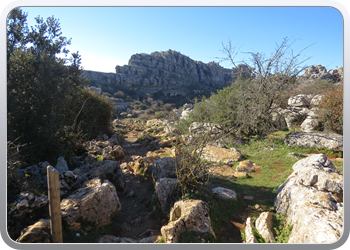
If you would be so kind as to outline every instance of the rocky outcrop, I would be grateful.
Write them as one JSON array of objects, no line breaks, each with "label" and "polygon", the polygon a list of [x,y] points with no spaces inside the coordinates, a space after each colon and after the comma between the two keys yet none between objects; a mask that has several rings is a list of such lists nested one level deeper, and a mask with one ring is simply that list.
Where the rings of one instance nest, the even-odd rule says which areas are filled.
[{"label": "rocky outcrop", "polygon": [[343,204],[338,197],[342,197],[343,193],[343,176],[337,173],[334,166],[331,161],[322,154],[318,154],[300,160],[292,166],[294,171],[280,187],[276,191],[277,195],[274,204],[278,213],[287,213],[287,222],[291,223],[293,227],[288,243],[331,243],[336,241],[341,237],[343,230]]},{"label": "rocky outcrop", "polygon": [[291,133],[287,134],[285,138],[284,143],[289,146],[308,147],[323,148],[336,151],[343,151],[343,136],[335,133],[315,133],[297,132],[293,132],[295,133]]},{"label": "rocky outcrop", "polygon": [[339,67],[339,68],[328,71],[325,67],[321,65],[316,65],[318,66],[311,66],[304,71],[304,75],[300,76],[298,80],[312,80],[316,79],[327,80],[333,80],[334,82],[338,82],[343,80],[343,66]]},{"label": "rocky outcrop", "polygon": [[208,204],[200,200],[181,200],[176,202],[170,212],[170,222],[166,225],[161,228],[161,233],[165,243],[177,243],[179,238],[179,233],[187,231],[194,231],[202,233],[210,233],[215,235],[212,229],[209,214],[209,208]]},{"label": "rocky outcrop", "polygon": [[112,217],[118,215],[121,211],[121,205],[115,188],[108,180],[102,181],[96,178],[85,183],[85,187],[80,188],[67,198],[61,201],[62,221],[72,230],[80,230],[83,226],[87,230],[94,226],[100,227],[110,223]]},{"label": "rocky outcrop", "polygon": [[[211,91],[228,86],[234,79],[232,75],[237,72],[237,68],[229,69],[221,67],[218,63],[212,62],[206,64],[202,62],[196,61],[178,52],[171,50],[163,52],[154,52],[150,54],[141,53],[132,55],[127,65],[115,67],[116,73],[106,73],[90,71],[83,71],[86,78],[90,80],[92,85],[99,84],[107,86],[122,86],[131,90],[135,90],[147,93],[153,94],[160,91],[164,95],[176,96],[177,95],[185,96],[191,93],[196,94],[201,93],[205,90]],[[250,72],[249,70],[246,70],[246,76]]]}]

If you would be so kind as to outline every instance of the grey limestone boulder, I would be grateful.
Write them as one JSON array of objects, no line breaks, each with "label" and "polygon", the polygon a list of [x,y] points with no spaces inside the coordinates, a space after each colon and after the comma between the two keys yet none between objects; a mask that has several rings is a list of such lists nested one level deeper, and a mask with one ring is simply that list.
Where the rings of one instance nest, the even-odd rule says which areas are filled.
[{"label": "grey limestone boulder", "polygon": [[322,154],[318,154],[300,160],[292,166],[294,171],[280,187],[276,190],[277,196],[274,202],[277,213],[287,213],[287,221],[293,225],[292,232],[290,236],[289,243],[331,243],[336,241],[341,237],[343,229],[343,204],[338,197],[342,197],[343,193],[343,176],[335,172],[335,168],[331,161]]},{"label": "grey limestone boulder", "polygon": [[307,147],[311,147],[322,148],[337,151],[343,151],[343,136],[335,133],[323,133],[301,132],[293,132],[295,133],[290,133],[286,135],[284,142],[286,145],[290,146]]}]

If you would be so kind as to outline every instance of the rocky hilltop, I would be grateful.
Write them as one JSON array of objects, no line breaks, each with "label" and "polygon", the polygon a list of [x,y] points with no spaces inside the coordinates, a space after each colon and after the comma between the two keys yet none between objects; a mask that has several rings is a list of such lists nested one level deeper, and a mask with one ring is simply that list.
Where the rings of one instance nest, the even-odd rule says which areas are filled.
[{"label": "rocky hilltop", "polygon": [[199,94],[213,91],[228,86],[234,80],[232,74],[238,71],[235,68],[229,69],[221,67],[218,63],[212,62],[206,64],[199,61],[195,61],[188,57],[178,52],[171,50],[163,52],[154,52],[150,54],[141,53],[132,55],[127,65],[121,66],[116,66],[116,73],[106,73],[91,71],[84,71],[85,76],[90,80],[92,85],[98,85],[103,88],[115,89],[119,86],[129,90],[152,94],[158,93],[167,96],[189,96],[192,94]]}]

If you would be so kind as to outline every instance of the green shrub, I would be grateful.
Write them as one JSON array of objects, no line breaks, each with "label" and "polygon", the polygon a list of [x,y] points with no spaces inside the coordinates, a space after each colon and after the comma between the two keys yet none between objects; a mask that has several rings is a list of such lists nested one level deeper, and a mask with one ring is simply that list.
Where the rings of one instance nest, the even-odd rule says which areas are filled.
[{"label": "green shrub", "polygon": [[[40,161],[56,161],[57,157],[63,155],[67,158],[83,150],[80,145],[82,141],[95,137],[100,133],[108,133],[112,112],[112,107],[109,100],[96,94],[86,91],[83,87],[89,83],[82,75],[81,60],[79,53],[72,53],[71,59],[61,59],[56,55],[60,52],[66,52],[65,47],[71,42],[61,35],[60,28],[58,21],[52,17],[48,18],[46,22],[41,18],[36,18],[37,26],[29,32],[20,32],[16,34],[18,30],[25,30],[26,24],[26,16],[19,8],[12,10],[7,23],[8,32],[7,93],[7,112],[8,140],[12,141],[18,138],[18,144],[25,144],[21,152],[28,163],[36,163]],[[14,41],[10,38],[15,37],[18,39]],[[17,22],[20,17],[22,22]]]},{"label": "green shrub", "polygon": [[274,243],[287,243],[289,239],[289,237],[292,231],[293,226],[291,224],[287,223],[287,214],[275,214],[273,217],[273,225],[275,225],[274,230],[276,235]]}]

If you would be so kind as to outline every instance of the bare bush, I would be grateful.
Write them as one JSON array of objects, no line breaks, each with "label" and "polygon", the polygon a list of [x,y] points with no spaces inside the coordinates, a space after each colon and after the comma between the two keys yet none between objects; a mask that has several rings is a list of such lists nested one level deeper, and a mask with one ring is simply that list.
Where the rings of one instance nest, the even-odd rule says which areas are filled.
[{"label": "bare bush", "polygon": [[[300,60],[301,54],[305,49],[294,55],[291,47],[295,41],[291,41],[285,37],[281,43],[269,57],[262,53],[257,53],[249,52],[250,61],[242,63],[247,67],[238,67],[237,80],[230,86],[219,91],[208,99],[203,98],[202,101],[195,104],[194,112],[191,113],[192,120],[201,121],[220,124],[224,126],[224,132],[233,134],[239,137],[254,135],[263,136],[275,128],[271,118],[275,108],[286,107],[290,91],[297,86],[297,75],[307,67],[302,65],[308,58]],[[236,65],[234,60],[237,52],[230,42],[223,50],[226,57],[222,60],[227,60]],[[252,77],[250,78],[242,77],[247,75],[247,69]]]}]

